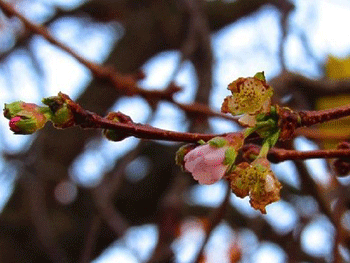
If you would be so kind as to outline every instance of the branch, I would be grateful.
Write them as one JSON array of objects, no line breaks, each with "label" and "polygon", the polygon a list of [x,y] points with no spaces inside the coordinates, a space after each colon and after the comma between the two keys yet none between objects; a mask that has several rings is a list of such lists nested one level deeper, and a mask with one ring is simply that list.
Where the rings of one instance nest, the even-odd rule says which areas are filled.
[{"label": "branch", "polygon": [[350,105],[345,105],[347,106],[342,106],[337,108],[324,110],[316,111],[299,111],[299,115],[301,119],[300,124],[302,126],[310,126],[316,124],[322,123],[328,121],[337,119],[348,116],[350,115]]},{"label": "branch", "polygon": [[214,137],[219,136],[225,136],[228,134],[206,134],[196,133],[178,132],[160,129],[147,125],[135,123],[131,121],[130,117],[127,116],[121,113],[116,113],[126,120],[125,122],[117,122],[100,116],[95,113],[88,111],[84,109],[78,104],[69,98],[69,96],[61,93],[59,95],[69,107],[72,112],[74,116],[74,121],[73,125],[77,125],[83,128],[100,128],[105,129],[114,130],[126,136],[124,137],[132,136],[143,139],[166,140],[171,141],[192,142],[196,142],[200,140],[207,141]]},{"label": "branch", "polygon": [[271,162],[277,163],[282,162],[288,160],[302,160],[318,158],[331,158],[350,157],[350,149],[325,150],[303,151],[289,150],[273,148],[269,151],[268,157]]},{"label": "branch", "polygon": [[90,70],[95,77],[110,82],[115,89],[125,95],[130,96],[139,95],[146,99],[150,103],[156,103],[160,100],[163,100],[171,102],[186,112],[193,114],[199,114],[208,116],[219,117],[235,121],[237,118],[213,111],[206,105],[201,103],[187,104],[178,103],[173,98],[173,94],[181,90],[178,86],[172,85],[162,91],[156,90],[146,90],[141,88],[137,85],[137,81],[145,77],[140,71],[136,74],[122,74],[118,72],[111,66],[104,66],[90,61],[80,56],[70,48],[59,41],[53,36],[50,33],[46,27],[31,22],[27,19],[14,8],[11,5],[0,0],[0,7],[10,16],[15,16],[19,18],[29,30],[43,37],[52,44],[55,45],[65,51]]}]

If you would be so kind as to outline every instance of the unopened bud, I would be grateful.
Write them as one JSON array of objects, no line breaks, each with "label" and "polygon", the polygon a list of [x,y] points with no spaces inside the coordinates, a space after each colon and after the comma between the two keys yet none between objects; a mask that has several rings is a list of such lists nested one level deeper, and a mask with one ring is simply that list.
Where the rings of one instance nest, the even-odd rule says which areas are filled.
[{"label": "unopened bud", "polygon": [[55,128],[66,128],[75,125],[75,122],[74,115],[70,107],[66,102],[60,95],[62,93],[59,93],[58,96],[54,96],[46,98],[45,98],[41,101],[50,108],[51,112],[50,120],[51,120]]},{"label": "unopened bud", "polygon": [[10,129],[16,134],[31,134],[35,132],[43,127],[47,121],[47,119],[45,115],[38,112],[34,112],[20,111],[17,116],[16,116],[12,118],[11,119],[9,123]]},{"label": "unopened bud", "polygon": [[[109,129],[104,129],[102,133],[108,140],[113,141],[121,141],[130,136],[129,135],[129,134],[120,131]],[[120,122],[124,123],[131,122],[133,121],[127,116],[119,112],[110,112],[105,118],[114,122]]]}]

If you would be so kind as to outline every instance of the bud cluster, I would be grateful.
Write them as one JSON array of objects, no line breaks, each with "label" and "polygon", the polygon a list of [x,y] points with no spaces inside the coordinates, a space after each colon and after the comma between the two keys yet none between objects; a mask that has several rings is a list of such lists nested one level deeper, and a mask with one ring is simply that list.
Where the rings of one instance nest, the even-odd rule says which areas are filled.
[{"label": "bud cluster", "polygon": [[72,126],[75,124],[74,115],[70,107],[62,95],[60,92],[57,96],[42,99],[42,102],[48,106],[41,107],[35,104],[31,103],[26,103],[22,101],[17,101],[9,104],[5,104],[4,108],[3,113],[6,118],[10,120],[9,123],[10,129],[16,134],[31,134],[44,127],[47,121],[51,121],[56,128],[64,128]]}]

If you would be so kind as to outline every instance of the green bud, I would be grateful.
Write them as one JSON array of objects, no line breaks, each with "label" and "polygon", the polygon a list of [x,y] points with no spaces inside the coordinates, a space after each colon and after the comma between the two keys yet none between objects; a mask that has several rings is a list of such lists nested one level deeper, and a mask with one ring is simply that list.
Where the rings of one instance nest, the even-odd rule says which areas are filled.
[{"label": "green bud", "polygon": [[59,92],[58,96],[54,96],[42,99],[42,102],[50,108],[50,117],[49,117],[53,124],[56,128],[65,128],[73,126],[75,123],[74,115],[68,104],[62,98]]},{"label": "green bud", "polygon": [[202,139],[196,142],[201,145],[205,145],[207,143]]},{"label": "green bud", "polygon": [[[130,136],[129,135],[129,134],[120,131],[109,129],[104,129],[102,133],[106,138],[107,139],[111,141],[121,141]],[[116,122],[119,122],[125,117],[119,113],[113,112],[111,112],[105,117],[109,120]]]},{"label": "green bud", "polygon": [[72,112],[67,104],[63,104],[51,117],[51,120],[56,128],[63,128],[70,127],[74,125],[74,116]]},{"label": "green bud", "polygon": [[130,136],[127,134],[122,132],[109,129],[104,129],[103,132],[104,137],[107,139],[111,141],[121,141],[125,139]]}]

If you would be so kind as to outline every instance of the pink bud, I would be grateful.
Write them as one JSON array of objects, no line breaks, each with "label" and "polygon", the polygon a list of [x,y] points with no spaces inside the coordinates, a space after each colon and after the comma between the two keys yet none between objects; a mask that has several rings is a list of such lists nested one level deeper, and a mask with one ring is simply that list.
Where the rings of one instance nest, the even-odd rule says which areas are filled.
[{"label": "pink bud", "polygon": [[18,128],[16,124],[21,120],[21,117],[19,116],[15,116],[17,117],[14,117],[10,120],[9,125],[11,130],[15,133],[19,133],[21,131],[19,127]]},{"label": "pink bud", "polygon": [[225,152],[228,147],[223,147],[219,148],[213,147],[207,144],[195,148],[185,155],[184,159],[185,163],[185,169],[190,172],[191,172],[195,180],[198,180],[200,184],[204,184],[208,185],[216,182],[221,179],[224,175],[228,166],[224,164],[225,158]]}]

